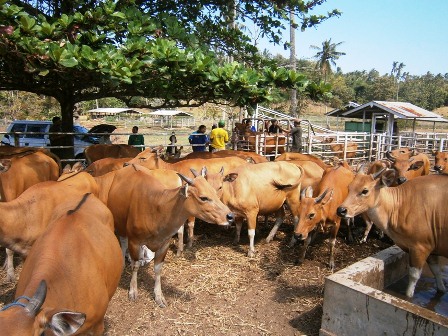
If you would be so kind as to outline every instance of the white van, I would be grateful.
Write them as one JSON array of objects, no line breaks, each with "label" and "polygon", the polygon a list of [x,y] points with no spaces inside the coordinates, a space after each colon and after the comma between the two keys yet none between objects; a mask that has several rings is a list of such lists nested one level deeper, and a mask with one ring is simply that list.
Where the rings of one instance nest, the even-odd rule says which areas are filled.
[{"label": "white van", "polygon": [[[16,138],[20,147],[41,147],[50,146],[49,135],[43,133],[48,133],[52,123],[51,121],[20,120],[15,120],[9,125],[6,131],[7,133],[20,132],[32,132],[36,134],[23,134],[17,135],[7,134],[3,135],[1,142],[2,144],[7,145],[16,146],[15,139]],[[99,144],[99,138],[91,135],[86,135],[79,139],[79,136],[75,136],[74,143],[74,156],[78,159],[84,158],[84,148],[93,144]]]}]

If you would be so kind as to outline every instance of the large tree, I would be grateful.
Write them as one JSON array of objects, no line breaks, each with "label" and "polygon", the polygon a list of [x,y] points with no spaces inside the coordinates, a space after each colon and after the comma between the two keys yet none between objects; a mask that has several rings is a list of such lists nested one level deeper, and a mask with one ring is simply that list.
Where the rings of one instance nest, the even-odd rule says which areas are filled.
[{"label": "large tree", "polygon": [[[265,0],[232,2],[235,6],[230,6],[228,1],[221,2],[203,1],[194,2],[162,1],[104,1],[52,0],[12,1],[0,0],[0,90],[20,90],[53,97],[60,103],[64,131],[72,130],[72,115],[75,104],[82,101],[110,97],[119,98],[129,106],[140,104],[141,98],[150,99],[151,107],[170,106],[196,106],[208,102],[229,102],[234,105],[253,105],[269,99],[272,88],[279,86],[306,90],[307,82],[304,76],[293,71],[271,67],[260,68],[256,51],[240,30],[224,25],[231,16],[227,11],[231,8],[240,19],[252,19],[275,43],[279,35],[285,12],[282,7],[303,5],[303,1],[278,2]],[[244,66],[240,63],[222,63],[218,55],[233,54],[240,55],[256,55],[252,57],[240,57],[248,66]],[[311,25],[319,23],[317,18],[303,24]],[[67,145],[73,140],[69,137]]]}]

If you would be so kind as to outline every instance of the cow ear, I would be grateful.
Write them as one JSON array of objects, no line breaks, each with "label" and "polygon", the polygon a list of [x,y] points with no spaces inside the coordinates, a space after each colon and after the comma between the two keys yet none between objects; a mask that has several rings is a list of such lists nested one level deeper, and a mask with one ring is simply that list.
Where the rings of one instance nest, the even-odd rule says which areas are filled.
[{"label": "cow ear", "polygon": [[11,165],[11,160],[7,159],[1,159],[0,162],[0,172],[3,173],[7,172],[10,169]]},{"label": "cow ear", "polygon": [[381,188],[382,187],[387,186],[391,186],[394,182],[396,178],[396,174],[394,169],[388,169],[382,173],[380,179]]},{"label": "cow ear", "polygon": [[434,157],[435,156],[438,154],[438,151],[433,149],[432,148],[431,153]]},{"label": "cow ear", "polygon": [[58,336],[71,335],[75,334],[82,326],[86,319],[86,315],[83,313],[67,311],[57,311],[53,310],[47,310],[43,312],[45,315],[45,320],[48,321],[47,326],[52,330],[54,334]]},{"label": "cow ear", "polygon": [[238,176],[238,174],[236,173],[231,173],[225,176],[223,181],[226,182],[231,182],[235,181]]},{"label": "cow ear", "polygon": [[65,174],[66,173],[70,173],[72,169],[72,168],[70,164],[66,164],[63,169],[63,173]]},{"label": "cow ear", "polygon": [[190,185],[187,184],[183,185],[180,189],[180,194],[185,197],[188,197],[188,190],[189,186]]},{"label": "cow ear", "polygon": [[413,170],[417,170],[419,169],[424,165],[423,161],[418,161],[412,164],[411,165],[408,170],[410,171]]}]

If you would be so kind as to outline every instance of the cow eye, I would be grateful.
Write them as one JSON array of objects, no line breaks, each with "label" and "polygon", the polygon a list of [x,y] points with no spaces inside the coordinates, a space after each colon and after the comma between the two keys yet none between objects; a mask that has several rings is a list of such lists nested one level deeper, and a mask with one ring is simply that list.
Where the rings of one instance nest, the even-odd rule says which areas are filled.
[{"label": "cow eye", "polygon": [[369,192],[369,190],[367,189],[363,189],[361,193],[363,195],[367,195]]},{"label": "cow eye", "polygon": [[311,221],[315,216],[315,213],[310,213],[308,216],[308,217]]},{"label": "cow eye", "polygon": [[201,196],[200,199],[201,201],[206,202],[211,200],[209,198],[205,196]]}]

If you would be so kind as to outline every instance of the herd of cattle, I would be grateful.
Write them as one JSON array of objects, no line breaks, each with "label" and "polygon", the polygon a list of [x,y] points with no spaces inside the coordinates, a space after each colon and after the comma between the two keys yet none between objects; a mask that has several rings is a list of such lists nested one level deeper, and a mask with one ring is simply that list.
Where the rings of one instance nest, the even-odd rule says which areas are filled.
[{"label": "herd of cattle", "polygon": [[154,254],[154,299],[160,307],[166,306],[161,284],[162,267],[172,236],[178,234],[178,256],[183,255],[184,225],[188,227],[187,244],[192,247],[195,218],[214,224],[226,226],[234,223],[236,227],[235,242],[239,242],[243,220],[247,221],[249,241],[248,257],[256,255],[254,241],[258,215],[275,214],[276,221],[266,240],[271,242],[284,219],[287,209],[293,218],[294,230],[290,245],[298,241],[304,243],[298,260],[303,261],[307,247],[315,233],[324,232],[330,233],[329,268],[334,269],[334,247],[342,219],[349,226],[354,216],[361,215],[366,222],[365,240],[372,225],[376,225],[410,256],[409,283],[405,294],[411,298],[423,267],[427,261],[435,277],[438,291],[446,291],[439,264],[439,256],[448,257],[448,212],[445,204],[448,197],[448,153],[436,152],[434,170],[437,174],[430,174],[430,161],[427,155],[404,148],[388,152],[384,160],[360,165],[354,169],[343,161],[331,166],[314,156],[296,153],[284,153],[271,162],[256,153],[239,151],[195,152],[171,161],[161,159],[159,147],[140,152],[128,145],[92,145],[85,150],[88,167],[78,164],[61,169],[60,160],[45,149],[0,146],[0,212],[0,244],[7,248],[7,281],[14,281],[13,252],[26,257],[16,288],[15,301],[3,307],[0,313],[0,334],[17,335],[31,334],[38,335],[50,330],[57,335],[87,334],[100,336],[104,330],[104,315],[121,277],[126,251],[130,253],[132,273],[128,298],[135,300],[138,295],[137,280],[141,246],[146,245]]}]

